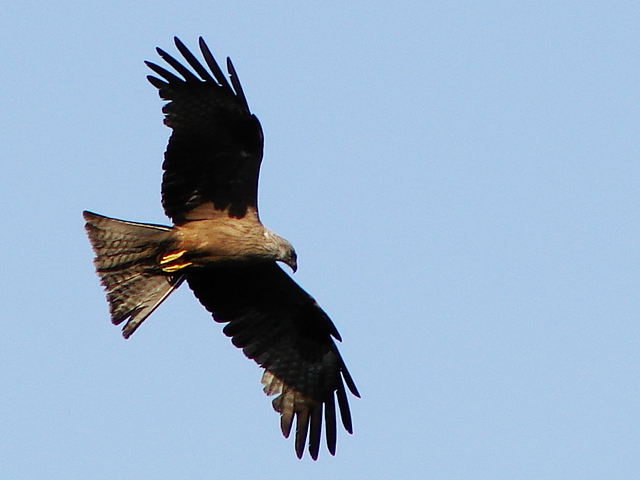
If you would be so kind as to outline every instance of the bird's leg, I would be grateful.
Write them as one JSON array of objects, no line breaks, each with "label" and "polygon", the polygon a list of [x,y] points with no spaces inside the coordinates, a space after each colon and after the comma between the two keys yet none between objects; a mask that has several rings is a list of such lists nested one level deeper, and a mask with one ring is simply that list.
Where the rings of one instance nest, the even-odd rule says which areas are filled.
[{"label": "bird's leg", "polygon": [[185,262],[181,263],[175,262],[179,259],[186,253],[186,250],[180,250],[180,251],[169,253],[162,256],[159,261],[162,271],[166,273],[173,273],[184,268],[189,266],[193,264],[192,262]]},{"label": "bird's leg", "polygon": [[167,254],[162,256],[160,260],[160,264],[164,265],[178,259],[186,253],[186,250],[181,250],[179,251]]}]

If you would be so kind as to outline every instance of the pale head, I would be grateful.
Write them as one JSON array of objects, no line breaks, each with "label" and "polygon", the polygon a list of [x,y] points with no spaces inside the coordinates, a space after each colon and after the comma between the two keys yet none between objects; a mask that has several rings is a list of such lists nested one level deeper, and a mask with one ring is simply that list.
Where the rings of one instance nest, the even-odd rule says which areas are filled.
[{"label": "pale head", "polygon": [[288,265],[292,270],[295,273],[297,269],[297,255],[294,248],[290,242],[282,237],[265,228],[265,232],[264,233],[266,241],[266,245],[268,245],[270,252],[274,255],[274,259]]}]

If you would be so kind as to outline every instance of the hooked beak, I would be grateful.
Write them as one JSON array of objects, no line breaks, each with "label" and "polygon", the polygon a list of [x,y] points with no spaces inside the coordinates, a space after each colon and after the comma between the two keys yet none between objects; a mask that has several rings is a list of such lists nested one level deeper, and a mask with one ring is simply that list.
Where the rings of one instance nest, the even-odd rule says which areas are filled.
[{"label": "hooked beak", "polygon": [[293,259],[288,262],[287,263],[290,268],[291,268],[293,273],[295,273],[297,270],[297,261],[294,259]]},{"label": "hooked beak", "polygon": [[297,270],[297,256],[294,251],[293,254],[286,260],[286,264],[291,268],[294,274]]}]

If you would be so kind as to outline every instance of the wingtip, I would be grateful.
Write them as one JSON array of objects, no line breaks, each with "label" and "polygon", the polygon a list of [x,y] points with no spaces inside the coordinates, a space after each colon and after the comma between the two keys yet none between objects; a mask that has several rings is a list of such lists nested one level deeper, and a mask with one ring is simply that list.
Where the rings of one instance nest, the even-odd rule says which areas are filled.
[{"label": "wingtip", "polygon": [[305,450],[299,451],[296,449],[296,455],[298,459],[302,459],[302,458],[304,451]]},{"label": "wingtip", "polygon": [[235,68],[231,59],[228,55],[226,58],[226,65],[229,76],[233,79],[235,76],[237,79],[237,74]]},{"label": "wingtip", "polygon": [[171,55],[166,52],[166,51],[159,47],[156,47],[156,51],[159,56],[168,63],[169,63],[168,58],[172,58]]},{"label": "wingtip", "polygon": [[168,83],[164,82],[158,78],[151,75],[147,75],[146,77],[149,82],[155,87],[158,89],[164,88]]},{"label": "wingtip", "polygon": [[352,418],[350,410],[346,393],[342,384],[340,384],[338,389],[336,390],[336,394],[342,422],[344,429],[350,434],[354,433],[353,432]]},{"label": "wingtip", "polygon": [[174,43],[176,47],[179,51],[188,50],[185,44],[176,36],[174,36]]},{"label": "wingtip", "polygon": [[322,428],[323,407],[323,403],[320,402],[312,408],[310,415],[308,442],[308,450],[311,457],[314,461],[317,460],[319,454]]},{"label": "wingtip", "polygon": [[347,377],[345,377],[345,379],[347,386],[349,390],[355,397],[360,398],[361,398],[361,395],[358,390],[355,384],[355,383],[347,371]]},{"label": "wingtip", "polygon": [[309,429],[310,413],[308,409],[304,409],[296,413],[296,421],[295,444],[295,449],[299,459],[301,458],[304,452],[307,441],[308,431]]}]

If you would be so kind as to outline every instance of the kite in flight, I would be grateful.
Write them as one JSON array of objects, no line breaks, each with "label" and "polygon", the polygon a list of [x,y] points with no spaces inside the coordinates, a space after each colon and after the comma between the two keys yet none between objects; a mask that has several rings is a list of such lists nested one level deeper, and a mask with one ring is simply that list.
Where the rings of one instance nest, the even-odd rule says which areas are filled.
[{"label": "kite in flight", "polygon": [[260,221],[257,208],[257,190],[259,169],[263,154],[263,133],[258,119],[250,111],[233,64],[227,59],[228,79],[219,67],[203,39],[198,40],[207,68],[177,39],[175,45],[191,69],[158,47],[157,53],[179,76],[154,63],[144,62],[157,76],[146,77],[166,103],[163,109],[165,124],[172,129],[163,164],[162,203],[166,214],[174,222],[172,227],[119,220],[84,211],[86,229],[95,254],[94,264],[106,292],[112,322],[117,325],[124,322],[123,335],[127,339],[153,311],[184,281],[217,322],[226,324],[223,331],[243,353],[264,369],[262,381],[266,395],[277,395],[272,403],[280,418],[282,434],[288,438],[295,417],[295,448],[298,458],[302,457],[307,440],[310,455],[315,460],[318,455],[323,419],[328,450],[334,456],[336,447],[336,400],[344,428],[352,434],[352,422],[345,386],[358,398],[359,393],[334,342],[341,339],[337,329],[324,311],[276,262],[282,262],[296,272],[298,258],[291,244],[265,227]]}]

